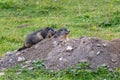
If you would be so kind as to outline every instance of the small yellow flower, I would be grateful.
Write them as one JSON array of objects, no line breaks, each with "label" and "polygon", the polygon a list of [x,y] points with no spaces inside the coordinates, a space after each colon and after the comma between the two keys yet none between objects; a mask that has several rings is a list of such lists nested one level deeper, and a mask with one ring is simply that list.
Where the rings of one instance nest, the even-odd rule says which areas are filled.
[{"label": "small yellow flower", "polygon": [[98,28],[95,26],[93,26],[92,29],[96,30]]},{"label": "small yellow flower", "polygon": [[111,7],[113,7],[112,3],[110,6]]}]

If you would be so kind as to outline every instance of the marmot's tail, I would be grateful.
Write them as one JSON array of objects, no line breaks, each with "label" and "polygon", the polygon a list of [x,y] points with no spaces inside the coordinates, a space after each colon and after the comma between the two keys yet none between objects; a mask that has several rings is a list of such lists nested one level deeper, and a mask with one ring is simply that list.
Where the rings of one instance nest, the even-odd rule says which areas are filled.
[{"label": "marmot's tail", "polygon": [[24,46],[20,48],[16,51],[20,51],[26,49],[26,47]]}]

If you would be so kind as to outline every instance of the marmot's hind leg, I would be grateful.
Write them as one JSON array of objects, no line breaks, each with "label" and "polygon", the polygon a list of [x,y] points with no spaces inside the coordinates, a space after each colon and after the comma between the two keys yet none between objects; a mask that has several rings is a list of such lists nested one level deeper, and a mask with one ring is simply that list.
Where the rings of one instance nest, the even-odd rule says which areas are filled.
[{"label": "marmot's hind leg", "polygon": [[20,51],[26,49],[26,47],[24,46],[20,48],[16,51]]},{"label": "marmot's hind leg", "polygon": [[25,43],[23,47],[20,48],[16,51],[20,51],[23,50],[32,46],[30,43]]}]

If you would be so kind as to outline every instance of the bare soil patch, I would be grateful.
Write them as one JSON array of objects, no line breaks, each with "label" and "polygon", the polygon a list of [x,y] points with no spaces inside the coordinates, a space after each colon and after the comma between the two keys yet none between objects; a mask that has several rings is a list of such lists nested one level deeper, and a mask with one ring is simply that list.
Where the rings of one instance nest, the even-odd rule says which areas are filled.
[{"label": "bare soil patch", "polygon": [[1,59],[0,57],[0,69],[2,69],[16,66],[18,64],[23,63],[25,64],[21,66],[23,67],[27,67],[30,66],[31,63],[35,60],[43,60],[43,61],[45,64],[45,68],[48,69],[54,70],[63,69],[68,67],[73,66],[78,63],[83,62],[89,62],[90,64],[90,68],[95,69],[102,65],[104,65],[111,69],[115,69],[120,67],[120,42],[119,38],[118,40],[109,41],[100,39],[101,38],[87,37],[81,37],[83,38],[75,39],[70,39],[69,41],[65,42],[59,42],[61,41],[50,38],[52,39],[46,39],[42,41],[30,48],[28,48],[20,52],[16,52],[16,51],[6,53]]}]

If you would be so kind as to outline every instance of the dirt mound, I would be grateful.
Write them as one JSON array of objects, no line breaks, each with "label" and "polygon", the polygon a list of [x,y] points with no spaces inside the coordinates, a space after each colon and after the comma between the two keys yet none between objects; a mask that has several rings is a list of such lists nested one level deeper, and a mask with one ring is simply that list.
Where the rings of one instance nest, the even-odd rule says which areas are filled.
[{"label": "dirt mound", "polygon": [[118,67],[120,67],[120,42],[119,40],[115,41],[116,40],[110,41],[108,41],[97,38],[83,37],[79,39],[72,39],[66,42],[59,42],[61,41],[50,38],[52,39],[46,39],[40,42],[32,47],[27,49],[20,52],[12,52],[6,53],[6,55],[2,58],[0,60],[0,69],[12,67],[22,62],[25,65],[22,65],[23,68],[30,65],[34,60],[43,60],[45,64],[45,68],[48,69],[61,69],[66,68],[70,66],[74,66],[76,64],[80,62],[89,62],[91,68],[95,69],[99,66],[101,65],[105,65],[112,69],[114,69]]}]

